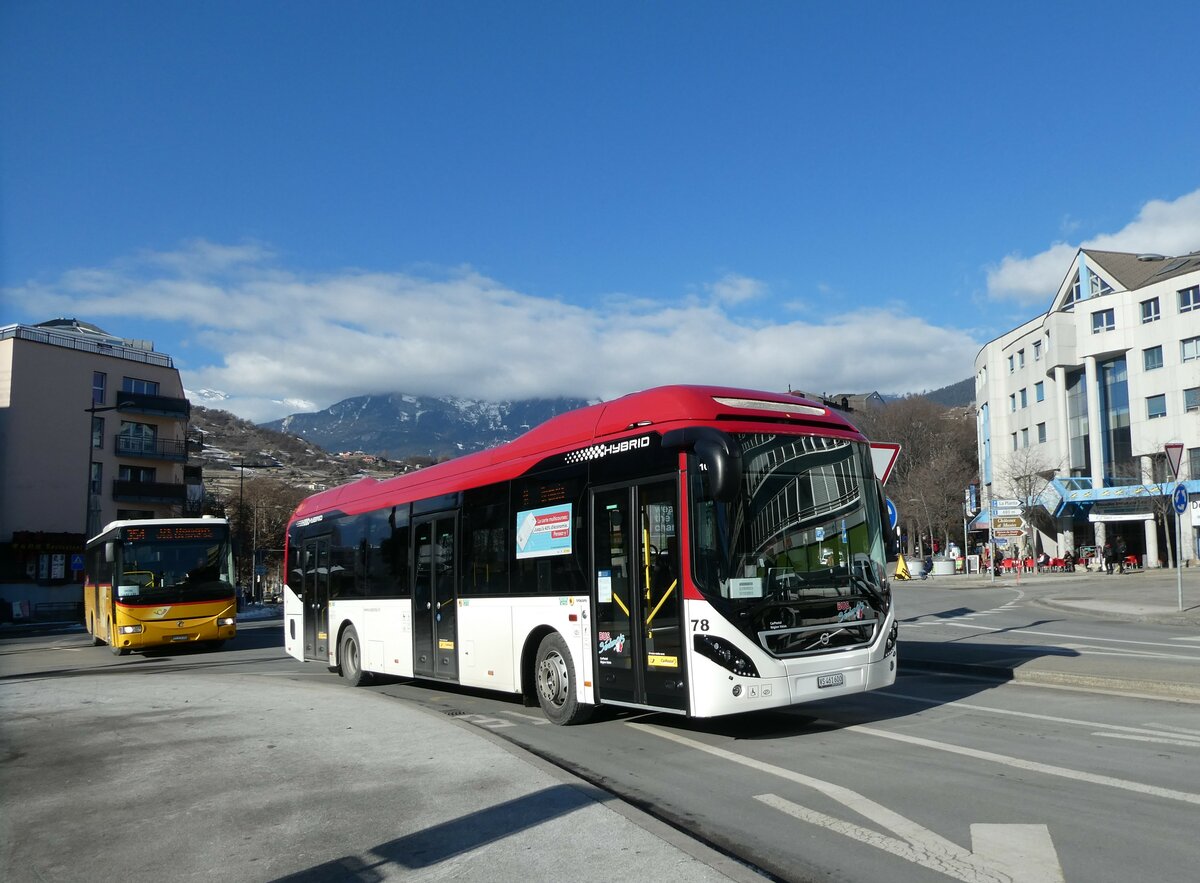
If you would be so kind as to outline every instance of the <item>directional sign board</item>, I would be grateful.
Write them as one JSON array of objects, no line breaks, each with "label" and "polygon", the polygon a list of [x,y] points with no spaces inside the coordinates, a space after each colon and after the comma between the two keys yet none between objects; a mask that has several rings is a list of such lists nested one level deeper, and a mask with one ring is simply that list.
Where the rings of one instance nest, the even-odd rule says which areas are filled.
[{"label": "directional sign board", "polygon": [[994,512],[1004,508],[1021,507],[1021,501],[1017,499],[995,499],[991,501],[991,506]]},{"label": "directional sign board", "polygon": [[1022,513],[1022,509],[1018,506],[1013,507],[995,508],[991,511],[994,516],[1020,516]]},{"label": "directional sign board", "polygon": [[1004,538],[1012,538],[1021,537],[1024,533],[1022,529],[1005,528],[993,530],[994,536]]},{"label": "directional sign board", "polygon": [[1024,519],[1020,517],[1005,516],[1003,517],[995,517],[992,521],[994,528],[999,529],[1021,529],[1025,527]]}]

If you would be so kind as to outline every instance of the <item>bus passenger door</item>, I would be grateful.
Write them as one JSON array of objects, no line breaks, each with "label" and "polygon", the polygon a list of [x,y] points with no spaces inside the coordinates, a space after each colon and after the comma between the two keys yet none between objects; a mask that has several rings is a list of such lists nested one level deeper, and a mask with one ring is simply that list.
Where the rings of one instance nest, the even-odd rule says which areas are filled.
[{"label": "bus passenger door", "polygon": [[592,500],[596,646],[596,683],[600,700],[678,710],[687,710],[682,620],[683,612],[677,533],[678,494],[675,480],[662,480],[595,491]]},{"label": "bus passenger door", "polygon": [[304,658],[329,662],[328,638],[329,571],[330,567],[330,538],[326,536],[303,541],[301,549],[303,602],[304,606]]},{"label": "bus passenger door", "polygon": [[413,607],[414,675],[453,680],[458,678],[456,621],[457,603],[455,561],[456,518],[453,512],[414,520],[414,559],[416,572],[413,584]]}]

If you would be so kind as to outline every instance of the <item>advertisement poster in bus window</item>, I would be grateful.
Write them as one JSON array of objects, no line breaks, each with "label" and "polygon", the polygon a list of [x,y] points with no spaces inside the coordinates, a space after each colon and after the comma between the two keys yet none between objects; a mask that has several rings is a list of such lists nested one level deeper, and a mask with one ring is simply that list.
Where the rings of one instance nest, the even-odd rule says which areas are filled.
[{"label": "advertisement poster in bus window", "polygon": [[518,511],[516,519],[516,558],[521,559],[571,554],[573,521],[571,503],[562,503],[537,509]]}]

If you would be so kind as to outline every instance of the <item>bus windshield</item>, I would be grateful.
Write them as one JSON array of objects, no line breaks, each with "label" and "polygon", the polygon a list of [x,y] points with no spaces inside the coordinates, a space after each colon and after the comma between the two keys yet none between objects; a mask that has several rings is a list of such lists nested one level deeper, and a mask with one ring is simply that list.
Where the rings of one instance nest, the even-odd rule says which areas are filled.
[{"label": "bus windshield", "polygon": [[192,528],[168,527],[129,528],[123,534],[120,544],[118,572],[114,580],[118,604],[151,604],[217,600],[234,595],[232,559],[228,531],[222,526]]},{"label": "bus windshield", "polygon": [[781,657],[807,655],[871,643],[890,605],[884,541],[885,509],[867,444],[844,439],[770,434],[734,434],[743,470],[739,493],[729,502],[714,500],[700,469],[692,470],[691,489],[694,579],[703,595],[764,650]]}]

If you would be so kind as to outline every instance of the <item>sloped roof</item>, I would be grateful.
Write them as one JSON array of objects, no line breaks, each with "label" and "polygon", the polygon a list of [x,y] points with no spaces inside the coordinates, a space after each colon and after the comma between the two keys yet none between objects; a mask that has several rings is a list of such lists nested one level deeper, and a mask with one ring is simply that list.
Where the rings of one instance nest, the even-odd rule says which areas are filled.
[{"label": "sloped roof", "polygon": [[1200,251],[1179,257],[1145,256],[1139,254],[1082,249],[1090,261],[1099,265],[1125,288],[1132,291],[1163,280],[1200,270]]}]

